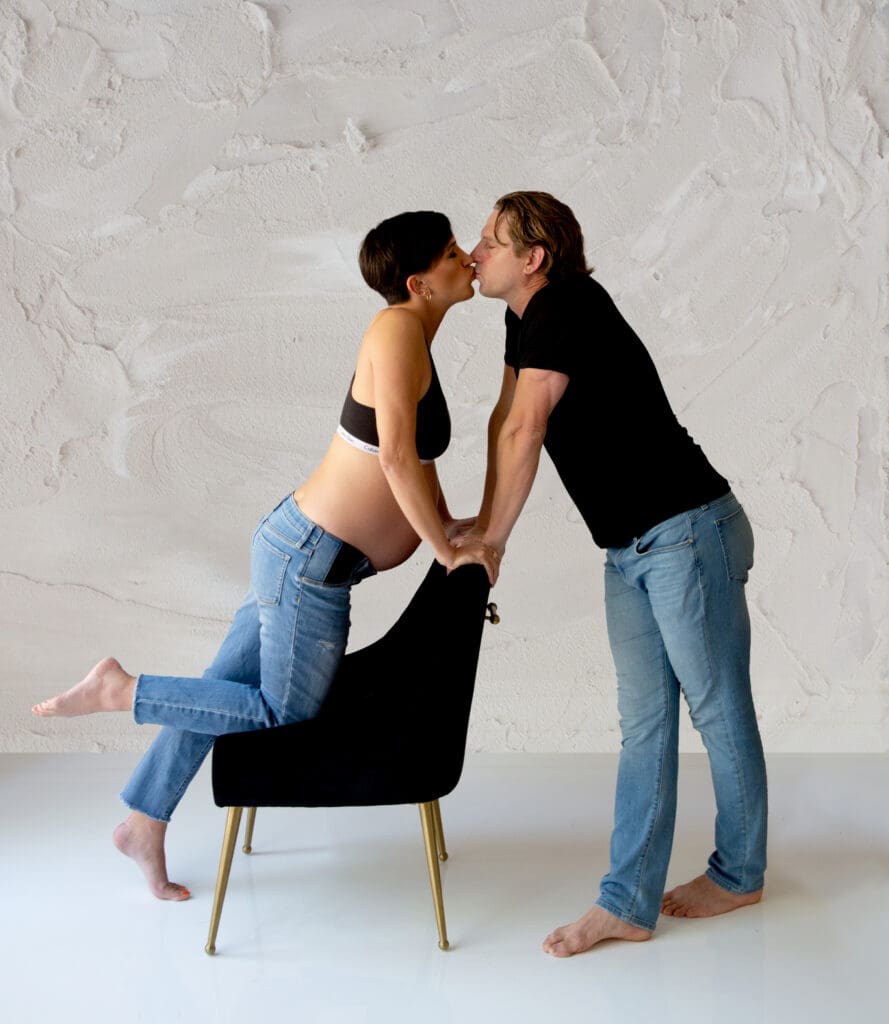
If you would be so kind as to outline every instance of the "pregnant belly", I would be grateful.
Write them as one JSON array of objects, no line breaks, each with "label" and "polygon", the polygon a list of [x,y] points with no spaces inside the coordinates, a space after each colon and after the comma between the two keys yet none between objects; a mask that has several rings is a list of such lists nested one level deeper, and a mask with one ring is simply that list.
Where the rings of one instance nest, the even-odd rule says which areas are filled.
[{"label": "pregnant belly", "polygon": [[[379,572],[402,563],[414,553],[420,544],[419,537],[402,512],[374,457],[354,450],[345,455],[351,462],[354,457],[374,461],[349,465],[349,473],[342,472],[343,466],[336,466],[340,472],[322,475],[318,473],[294,492],[294,497],[304,514],[330,533],[362,551]],[[437,484],[434,467],[423,467],[431,490],[437,502]]]}]

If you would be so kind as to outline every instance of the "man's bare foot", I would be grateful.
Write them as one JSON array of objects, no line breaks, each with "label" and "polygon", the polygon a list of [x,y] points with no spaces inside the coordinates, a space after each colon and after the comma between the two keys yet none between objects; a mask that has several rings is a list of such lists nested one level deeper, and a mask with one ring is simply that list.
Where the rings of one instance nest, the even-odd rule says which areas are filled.
[{"label": "man's bare foot", "polygon": [[631,925],[598,906],[593,906],[586,914],[573,924],[555,929],[543,943],[543,950],[551,955],[558,957],[567,957],[587,951],[600,942],[610,939],[620,939],[638,942],[647,940],[653,935],[651,931]]},{"label": "man's bare foot", "polygon": [[42,717],[73,717],[101,711],[123,711],[132,709],[136,677],[128,675],[115,658],[106,658],[96,664],[82,681],[67,691],[32,707],[32,713]]},{"label": "man's bare foot", "polygon": [[134,811],[127,819],[116,827],[113,834],[113,841],[118,850],[135,861],[143,872],[149,884],[150,891],[159,899],[181,901],[190,898],[189,890],[178,884],[169,881],[166,870],[164,842],[167,825]]},{"label": "man's bare foot", "polygon": [[701,875],[690,882],[666,893],[663,897],[661,911],[665,915],[678,917],[697,918],[716,916],[749,905],[758,903],[762,896],[762,890],[747,894],[735,894],[724,889],[705,875]]}]

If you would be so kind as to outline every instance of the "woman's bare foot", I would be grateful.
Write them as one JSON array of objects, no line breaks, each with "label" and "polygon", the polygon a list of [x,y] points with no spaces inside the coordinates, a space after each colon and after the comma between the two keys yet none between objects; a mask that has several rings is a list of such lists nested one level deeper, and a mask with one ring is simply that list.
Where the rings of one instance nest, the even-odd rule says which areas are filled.
[{"label": "woman's bare foot", "polygon": [[758,903],[762,896],[762,890],[747,894],[735,894],[724,889],[705,875],[701,875],[690,882],[666,893],[663,897],[661,911],[665,915],[678,917],[697,918],[716,916],[749,905]]},{"label": "woman's bare foot", "polygon": [[555,929],[543,943],[543,951],[557,957],[566,957],[587,951],[600,942],[610,939],[619,939],[638,942],[647,940],[653,935],[651,931],[634,926],[620,919],[598,906],[593,906],[586,914],[573,924]]},{"label": "woman's bare foot", "polygon": [[116,827],[113,834],[113,841],[118,850],[135,861],[143,872],[149,884],[150,891],[159,899],[181,901],[190,898],[189,890],[178,884],[169,881],[166,870],[164,842],[167,825],[134,811],[127,819]]},{"label": "woman's bare foot", "polygon": [[82,681],[67,691],[32,707],[32,713],[42,717],[73,717],[101,711],[123,711],[132,709],[136,677],[128,675],[115,658],[106,658],[96,664]]}]

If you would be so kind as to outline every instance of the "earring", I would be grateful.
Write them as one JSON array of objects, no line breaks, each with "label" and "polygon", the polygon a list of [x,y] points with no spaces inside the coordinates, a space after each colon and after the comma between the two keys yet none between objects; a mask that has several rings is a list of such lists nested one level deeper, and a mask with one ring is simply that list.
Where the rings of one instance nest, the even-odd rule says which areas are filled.
[{"label": "earring", "polygon": [[427,302],[431,301],[433,296],[431,290],[428,286],[427,286],[423,295]]}]

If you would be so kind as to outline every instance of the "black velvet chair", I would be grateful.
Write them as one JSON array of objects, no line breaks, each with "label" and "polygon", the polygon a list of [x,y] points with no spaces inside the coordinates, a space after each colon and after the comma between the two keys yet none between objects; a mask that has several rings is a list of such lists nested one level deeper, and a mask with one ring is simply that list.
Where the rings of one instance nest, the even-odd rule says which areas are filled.
[{"label": "black velvet chair", "polygon": [[[438,801],[454,789],[463,769],[466,738],[489,587],[486,573],[480,565],[466,565],[449,574],[435,562],[410,603],[393,627],[375,643],[345,656],[323,708],[316,719],[270,729],[222,736],[214,744],[212,774],[215,805],[229,808],[206,952],[212,955],[243,808],[249,808],[244,851],[250,853],[256,808],[361,806],[418,803],[441,948],[448,948],[438,861],[447,859]],[[496,606],[490,604],[487,616],[496,623]]]}]

